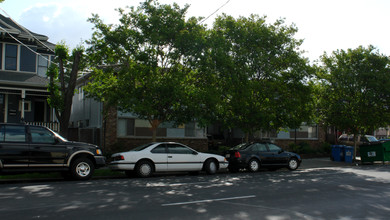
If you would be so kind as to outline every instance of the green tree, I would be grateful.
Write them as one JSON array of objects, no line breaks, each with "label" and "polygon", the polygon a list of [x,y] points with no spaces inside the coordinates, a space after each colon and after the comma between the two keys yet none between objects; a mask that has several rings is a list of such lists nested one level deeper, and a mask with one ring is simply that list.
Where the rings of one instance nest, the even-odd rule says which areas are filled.
[{"label": "green tree", "polygon": [[68,137],[68,133],[69,121],[71,112],[71,108],[73,100],[78,72],[82,67],[82,62],[83,48],[81,47],[76,48],[73,50],[71,55],[69,55],[69,48],[62,42],[57,44],[55,50],[55,63],[58,63],[58,65],[52,63],[47,72],[47,76],[49,77],[50,81],[48,87],[49,94],[48,102],[51,107],[55,109],[56,116],[60,123],[60,132],[64,137]]},{"label": "green tree", "polygon": [[201,54],[200,48],[204,38],[205,27],[198,25],[199,19],[193,18],[186,20],[185,15],[189,6],[181,8],[176,4],[170,5],[162,5],[154,0],[146,0],[136,10],[133,6],[127,11],[119,8],[120,17],[118,25],[110,25],[104,24],[97,14],[88,20],[95,25],[95,31],[92,38],[88,43],[90,46],[88,50],[91,61],[95,67],[93,71],[93,80],[86,86],[85,91],[91,96],[103,102],[108,106],[115,106],[121,111],[135,113],[138,117],[149,121],[153,131],[153,141],[155,141],[157,128],[163,122],[169,121],[178,124],[189,122],[196,117],[197,108],[202,105],[195,103],[198,99],[198,87],[201,83],[200,74],[196,69],[192,68],[198,61]]},{"label": "green tree", "polygon": [[354,157],[356,157],[357,144],[356,142],[358,135],[373,131],[382,126],[387,126],[390,122],[390,113],[389,109],[390,103],[390,58],[381,54],[372,46],[364,47],[361,46],[355,49],[341,50],[334,51],[329,57],[326,53],[321,57],[323,65],[318,75],[320,88],[318,107],[322,121],[328,125],[336,126],[340,130],[346,131],[354,135],[355,139],[355,150]]},{"label": "green tree", "polygon": [[221,106],[220,117],[218,117],[226,127],[235,128],[241,128],[248,136],[255,131],[260,130],[266,131],[275,130],[285,127],[295,128],[300,126],[302,122],[310,120],[312,108],[311,86],[307,82],[313,71],[309,64],[307,59],[301,57],[301,53],[298,49],[302,42],[293,38],[297,30],[294,25],[288,26],[284,25],[284,20],[278,20],[273,24],[266,24],[266,18],[253,15],[248,18],[242,17],[236,19],[230,16],[222,15],[215,21],[210,39],[212,43],[210,56],[211,60],[209,64],[211,71],[215,71],[218,79],[216,87],[221,88],[221,101],[216,104]]}]

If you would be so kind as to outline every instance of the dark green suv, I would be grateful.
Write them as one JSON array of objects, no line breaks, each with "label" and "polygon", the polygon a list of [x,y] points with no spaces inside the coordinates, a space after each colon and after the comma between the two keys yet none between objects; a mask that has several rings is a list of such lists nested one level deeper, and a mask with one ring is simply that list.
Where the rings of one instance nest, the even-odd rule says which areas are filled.
[{"label": "dark green suv", "polygon": [[102,152],[97,146],[85,143],[75,142],[68,141],[53,131],[45,127],[20,124],[14,124],[0,123],[0,174],[31,172],[49,172],[56,171],[60,172],[66,177],[71,177],[80,180],[86,180],[92,177],[95,168],[105,166],[105,158],[102,154]]}]

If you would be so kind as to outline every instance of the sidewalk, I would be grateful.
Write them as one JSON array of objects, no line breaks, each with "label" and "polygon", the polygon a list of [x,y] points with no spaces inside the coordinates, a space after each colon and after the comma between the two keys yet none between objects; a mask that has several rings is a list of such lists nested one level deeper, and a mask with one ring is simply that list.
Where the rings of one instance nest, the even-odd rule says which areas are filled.
[{"label": "sidewalk", "polygon": [[349,163],[343,162],[331,161],[329,157],[325,157],[321,158],[317,158],[303,159],[303,160],[300,167],[302,169],[314,168],[329,167],[351,167],[356,166],[361,164],[360,162],[360,158],[356,158],[359,160],[357,162]]}]

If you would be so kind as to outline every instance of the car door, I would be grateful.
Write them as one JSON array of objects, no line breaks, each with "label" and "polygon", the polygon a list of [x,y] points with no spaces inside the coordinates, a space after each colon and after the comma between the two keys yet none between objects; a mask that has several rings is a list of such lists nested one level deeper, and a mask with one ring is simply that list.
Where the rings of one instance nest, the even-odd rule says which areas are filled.
[{"label": "car door", "polygon": [[251,148],[255,153],[260,160],[262,165],[267,165],[271,163],[272,161],[272,156],[273,156],[272,152],[269,152],[265,143],[254,143]]},{"label": "car door", "polygon": [[29,146],[27,137],[26,132],[26,125],[8,125],[2,124],[4,125],[0,125],[0,165],[5,169],[28,168],[29,160]]},{"label": "car door", "polygon": [[29,168],[43,168],[41,167],[49,168],[60,168],[66,166],[65,160],[68,155],[68,150],[66,144],[58,139],[54,133],[44,127],[36,126],[29,126],[29,132],[31,140],[30,143],[30,163]]},{"label": "car door", "polygon": [[156,172],[162,172],[167,171],[168,167],[168,155],[167,151],[166,146],[165,144],[159,144],[159,145],[153,148],[150,152],[151,152],[150,159],[154,162],[155,166]]},{"label": "car door", "polygon": [[272,154],[272,157],[271,164],[276,165],[282,165],[286,164],[288,159],[285,154],[284,154],[282,149],[276,145],[271,143],[269,143],[268,146],[269,150]]},{"label": "car door", "polygon": [[171,171],[200,171],[201,169],[203,164],[201,160],[201,156],[195,151],[183,145],[177,144],[167,144],[168,154],[168,170]]}]

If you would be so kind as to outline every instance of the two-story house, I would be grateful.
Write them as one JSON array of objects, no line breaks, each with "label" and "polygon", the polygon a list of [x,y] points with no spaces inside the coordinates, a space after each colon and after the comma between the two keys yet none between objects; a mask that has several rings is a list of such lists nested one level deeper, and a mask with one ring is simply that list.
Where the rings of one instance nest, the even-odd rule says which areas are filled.
[{"label": "two-story house", "polygon": [[11,19],[0,14],[0,122],[17,123],[23,121],[31,123],[36,122],[46,122],[53,121],[54,115],[46,100],[48,95],[47,89],[48,81],[46,77],[46,72],[54,53],[55,45],[49,42],[47,36],[31,32]]}]

